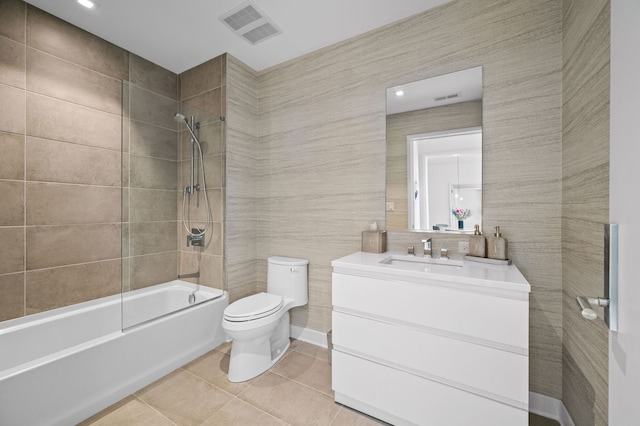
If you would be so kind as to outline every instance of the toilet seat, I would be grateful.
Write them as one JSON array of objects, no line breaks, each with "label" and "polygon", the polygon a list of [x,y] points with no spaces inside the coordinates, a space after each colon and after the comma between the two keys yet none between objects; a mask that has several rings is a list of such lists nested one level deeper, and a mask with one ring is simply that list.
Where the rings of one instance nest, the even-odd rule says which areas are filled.
[{"label": "toilet seat", "polygon": [[238,300],[227,307],[224,312],[224,319],[231,322],[244,322],[251,321],[266,317],[276,312],[282,308],[284,303],[282,296],[275,295],[267,293],[258,293]]}]

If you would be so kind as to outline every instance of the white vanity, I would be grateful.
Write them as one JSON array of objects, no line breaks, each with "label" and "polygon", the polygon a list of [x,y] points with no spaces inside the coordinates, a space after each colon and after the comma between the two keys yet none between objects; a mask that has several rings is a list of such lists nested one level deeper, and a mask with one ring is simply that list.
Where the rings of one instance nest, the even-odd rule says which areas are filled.
[{"label": "white vanity", "polygon": [[528,301],[530,285],[514,265],[494,265],[458,260],[434,260],[395,253],[378,254],[358,252],[333,261],[332,313],[333,327],[332,378],[336,401],[395,425],[528,425]]}]

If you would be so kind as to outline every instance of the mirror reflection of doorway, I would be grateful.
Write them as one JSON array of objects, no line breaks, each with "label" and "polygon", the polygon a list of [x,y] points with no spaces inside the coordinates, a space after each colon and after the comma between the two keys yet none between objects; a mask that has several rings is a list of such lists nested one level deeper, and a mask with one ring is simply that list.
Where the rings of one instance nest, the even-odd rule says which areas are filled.
[{"label": "mirror reflection of doorway", "polygon": [[464,231],[471,231],[476,223],[482,226],[482,131],[479,127],[408,136],[407,141],[408,201],[409,220],[410,228],[430,230],[438,228],[458,231],[458,220],[452,213],[452,209],[461,208],[468,209],[472,212],[465,220]]}]

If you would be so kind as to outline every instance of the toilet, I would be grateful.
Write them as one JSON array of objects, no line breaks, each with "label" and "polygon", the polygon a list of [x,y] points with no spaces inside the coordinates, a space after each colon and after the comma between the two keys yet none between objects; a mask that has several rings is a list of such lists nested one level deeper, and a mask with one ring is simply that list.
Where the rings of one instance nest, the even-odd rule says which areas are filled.
[{"label": "toilet", "polygon": [[253,378],[268,370],[283,356],[290,344],[290,322],[289,309],[308,304],[308,260],[288,257],[273,256],[268,258],[267,292],[249,296],[236,301],[228,306],[224,312],[222,327],[232,342],[228,376],[229,382],[242,382]]}]

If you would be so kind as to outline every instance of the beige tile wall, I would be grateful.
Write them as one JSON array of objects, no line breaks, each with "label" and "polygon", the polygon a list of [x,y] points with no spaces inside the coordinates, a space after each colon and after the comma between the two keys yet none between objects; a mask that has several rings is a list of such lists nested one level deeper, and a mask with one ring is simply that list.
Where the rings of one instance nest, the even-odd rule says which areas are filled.
[{"label": "beige tile wall", "polygon": [[226,87],[227,105],[226,172],[226,201],[225,236],[227,276],[231,301],[255,293],[257,289],[257,212],[257,112],[257,74],[243,63],[230,55],[226,55],[227,61]]},{"label": "beige tile wall", "polygon": [[[576,424],[595,425],[608,425],[608,330],[603,320],[587,321],[581,316],[575,300],[575,296],[602,296],[604,275],[603,224],[609,221],[609,126],[610,2],[606,0],[588,2],[563,0],[563,9],[563,209],[562,215],[563,283],[563,401]],[[599,309],[598,316],[603,319],[603,311]]]},{"label": "beige tile wall", "polygon": [[[175,277],[177,269],[176,229],[177,225],[177,135],[172,116],[176,111],[177,76],[19,0],[2,0],[0,4],[0,107],[3,112],[0,124],[0,233],[0,321],[121,292],[121,254],[133,256],[124,263],[135,267],[130,274],[146,285]],[[136,83],[127,94],[125,113],[131,113],[131,122],[122,119],[122,79]],[[132,218],[133,224],[121,224],[121,208],[124,204],[124,219]],[[134,188],[120,190],[123,181]],[[123,137],[126,143],[125,154],[121,153]],[[123,246],[120,233],[128,234]],[[129,270],[124,271],[128,286]],[[144,112],[135,107],[145,104]],[[121,164],[126,164],[123,177]]]},{"label": "beige tile wall", "polygon": [[[558,398],[562,396],[561,211],[561,138],[562,9],[557,1],[536,1],[485,2],[474,0],[458,0],[419,15],[329,47],[261,72],[259,77],[258,120],[258,263],[262,265],[271,254],[309,258],[310,305],[292,310],[292,323],[324,332],[331,328],[331,260],[360,249],[360,234],[372,220],[385,223],[385,89],[394,85],[477,66],[483,66],[484,90],[484,226],[488,229],[500,224],[510,246],[510,256],[532,285],[530,327],[530,390]],[[259,286],[266,282],[266,269],[258,268]],[[434,234],[435,245],[442,244]]]},{"label": "beige tile wall", "polygon": [[[199,284],[222,289],[226,288],[226,278],[224,261],[225,175],[226,152],[225,139],[226,123],[219,118],[226,115],[225,85],[226,73],[226,55],[221,55],[185,72],[180,75],[180,91],[181,111],[186,117],[194,116],[196,121],[200,123],[199,137],[202,146],[207,187],[207,193],[211,210],[212,224],[205,236],[206,247],[202,248],[187,245],[187,233],[182,223],[182,191],[189,185],[190,169],[191,137],[184,125],[179,128],[181,140],[179,155],[178,194],[177,214],[179,220],[177,238],[180,256],[179,263],[179,273],[184,275],[200,271],[200,278],[187,279]],[[206,226],[207,216],[204,189],[187,199],[185,216],[191,220],[191,227],[202,229]],[[196,183],[200,174],[200,164],[199,155],[196,147]]]},{"label": "beige tile wall", "polygon": [[176,279],[178,271],[177,229],[179,150],[177,127],[173,117],[178,110],[177,93],[177,75],[132,54],[130,58],[130,82],[124,85],[124,108],[125,114],[122,162],[123,186],[123,251],[124,265],[122,282],[124,290],[133,290]]},{"label": "beige tile wall", "polygon": [[386,224],[388,230],[408,230],[407,169],[407,136],[412,135],[482,126],[482,101],[470,101],[445,106],[389,115],[386,118],[386,202],[394,202],[394,211],[386,211]]}]

